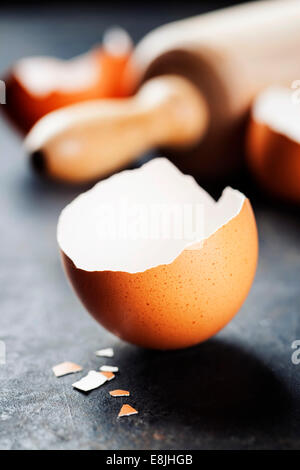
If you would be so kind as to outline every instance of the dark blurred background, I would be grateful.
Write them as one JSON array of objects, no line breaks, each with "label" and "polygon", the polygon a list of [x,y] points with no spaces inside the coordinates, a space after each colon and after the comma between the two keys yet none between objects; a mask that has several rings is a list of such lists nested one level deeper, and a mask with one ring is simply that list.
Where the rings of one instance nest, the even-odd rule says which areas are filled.
[{"label": "dark blurred background", "polygon": [[[120,1],[114,0],[93,2],[89,1],[82,2],[78,1],[71,2],[57,1],[48,2],[32,1],[27,2],[9,1],[4,0],[1,4],[2,19],[1,17],[0,45],[1,71],[11,63],[25,54],[57,55],[67,58],[86,51],[90,47],[101,40],[102,31],[109,26],[117,24],[127,29],[135,42],[139,40],[153,28],[165,23],[204,12],[231,5],[244,3],[225,0],[213,1],[189,0],[181,1],[177,0],[157,1]],[[22,29],[23,36],[19,37]]]}]

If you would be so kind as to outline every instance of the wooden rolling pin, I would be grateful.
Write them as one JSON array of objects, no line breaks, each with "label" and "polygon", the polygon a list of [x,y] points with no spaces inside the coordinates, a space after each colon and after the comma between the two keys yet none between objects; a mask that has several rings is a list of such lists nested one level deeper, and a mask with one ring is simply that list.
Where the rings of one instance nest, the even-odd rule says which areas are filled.
[{"label": "wooden rolling pin", "polygon": [[92,101],[67,107],[49,114],[43,118],[35,125],[26,138],[25,145],[35,167],[49,176],[71,182],[82,182],[102,177],[127,165],[145,151],[156,146],[168,147],[168,155],[183,171],[207,178],[213,178],[237,168],[241,160],[244,134],[243,130],[249,108],[254,95],[264,87],[271,84],[281,84],[290,86],[292,80],[300,78],[300,0],[268,0],[241,5],[170,24],[157,29],[144,38],[136,49],[128,70],[128,77],[136,76],[135,82],[129,84],[131,91],[139,90],[136,95],[128,99]]}]

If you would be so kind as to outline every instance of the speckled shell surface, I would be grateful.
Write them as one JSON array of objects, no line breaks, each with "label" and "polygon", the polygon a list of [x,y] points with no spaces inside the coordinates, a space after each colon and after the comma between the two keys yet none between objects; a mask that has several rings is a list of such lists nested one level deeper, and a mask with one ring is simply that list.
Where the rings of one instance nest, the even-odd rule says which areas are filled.
[{"label": "speckled shell surface", "polygon": [[72,285],[82,302],[92,316],[110,331],[124,340],[147,348],[164,349],[174,349],[186,347],[202,342],[216,333],[229,322],[239,309],[247,296],[255,274],[258,252],[258,245],[256,224],[250,202],[246,199],[239,214],[205,240],[201,248],[184,250],[172,263],[155,267],[143,272],[135,273],[104,271],[88,272],[77,268],[71,260],[62,252],[62,256],[65,269]]}]

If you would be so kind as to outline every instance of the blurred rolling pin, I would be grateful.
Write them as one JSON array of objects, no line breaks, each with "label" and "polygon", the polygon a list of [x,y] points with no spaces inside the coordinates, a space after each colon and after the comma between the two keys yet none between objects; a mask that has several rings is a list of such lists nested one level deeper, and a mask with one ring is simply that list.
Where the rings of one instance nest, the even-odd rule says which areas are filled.
[{"label": "blurred rolling pin", "polygon": [[92,101],[67,107],[49,114],[43,118],[35,125],[26,138],[25,145],[35,167],[42,172],[54,178],[72,182],[82,182],[102,177],[127,165],[145,151],[156,146],[168,147],[168,155],[182,170],[208,179],[227,174],[239,166],[244,142],[244,127],[251,102],[256,93],[269,84],[290,85],[291,81],[300,77],[300,0],[267,0],[229,8],[190,19],[180,21],[158,28],[143,39],[136,49],[128,69],[128,76],[135,72],[136,81],[129,85],[132,91],[140,89],[136,95],[128,99]]}]

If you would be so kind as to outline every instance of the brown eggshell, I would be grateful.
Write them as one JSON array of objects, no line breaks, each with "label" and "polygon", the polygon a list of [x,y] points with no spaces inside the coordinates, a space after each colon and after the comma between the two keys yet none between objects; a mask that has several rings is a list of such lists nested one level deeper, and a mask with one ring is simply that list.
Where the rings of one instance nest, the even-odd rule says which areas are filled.
[{"label": "brown eggshell", "polygon": [[[21,132],[27,133],[36,122],[42,117],[50,112],[65,106],[88,100],[113,97],[121,97],[126,95],[122,83],[122,77],[128,61],[130,53],[118,56],[111,55],[100,47],[94,49],[89,53],[91,58],[97,79],[87,88],[69,91],[56,89],[54,84],[52,90],[48,93],[44,95],[34,94],[27,87],[21,76],[15,73],[15,67],[13,67],[5,79],[6,87],[6,105],[2,107],[3,110],[12,122]],[[52,67],[52,59],[49,57],[49,64],[47,64],[44,57],[39,66],[41,74],[45,73],[45,67]],[[27,63],[32,60],[36,61],[36,58],[26,58]],[[69,79],[72,84],[72,76],[70,75]],[[81,66],[85,67],[84,59]]]},{"label": "brown eggshell", "polygon": [[252,115],[250,122],[247,139],[247,152],[249,165],[253,173],[263,188],[268,192],[273,195],[292,202],[300,203],[300,144],[294,140],[283,134],[277,132],[266,124],[257,122]]},{"label": "brown eggshell", "polygon": [[71,260],[62,252],[63,263],[70,282],[84,305],[94,318],[110,331],[126,341],[148,348],[165,349],[173,349],[191,346],[207,339],[216,333],[230,321],[242,305],[250,289],[255,273],[258,254],[258,244],[256,224],[249,200],[245,199],[241,212],[204,241],[201,249],[186,249],[170,264],[157,266],[142,272],[133,273],[106,271],[96,271],[90,272],[77,268]]}]

